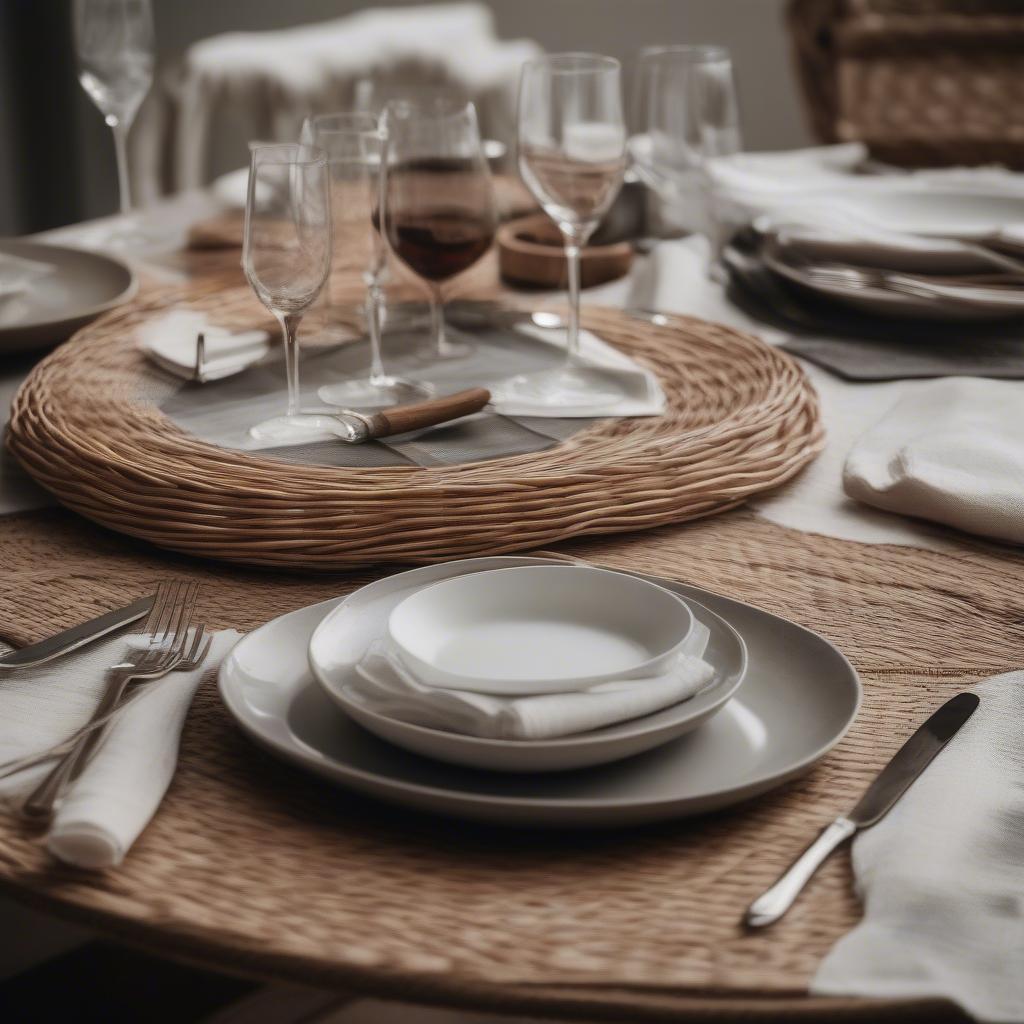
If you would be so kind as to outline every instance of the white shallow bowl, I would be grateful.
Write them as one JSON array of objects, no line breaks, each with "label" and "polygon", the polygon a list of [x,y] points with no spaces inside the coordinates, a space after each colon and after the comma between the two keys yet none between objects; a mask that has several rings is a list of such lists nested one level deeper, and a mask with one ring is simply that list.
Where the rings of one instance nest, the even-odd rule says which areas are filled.
[{"label": "white shallow bowl", "polygon": [[709,629],[709,642],[704,658],[715,667],[716,677],[708,687],[690,699],[641,717],[577,734],[545,740],[507,740],[483,738],[433,729],[389,718],[368,708],[346,681],[345,674],[317,675],[327,695],[353,720],[377,736],[407,750],[442,762],[492,771],[526,773],[566,771],[610,763],[648,751],[695,730],[722,709],[739,688],[747,669],[747,654],[742,638],[725,620],[699,605],[694,615]]},{"label": "white shallow bowl", "polygon": [[685,603],[664,588],[630,575],[590,567],[549,565],[508,568],[457,576],[418,591],[395,608],[388,621],[388,634],[407,666],[422,682],[441,687],[504,695],[561,692],[583,689],[608,680],[649,676],[660,672],[681,649],[693,629],[693,616]]}]

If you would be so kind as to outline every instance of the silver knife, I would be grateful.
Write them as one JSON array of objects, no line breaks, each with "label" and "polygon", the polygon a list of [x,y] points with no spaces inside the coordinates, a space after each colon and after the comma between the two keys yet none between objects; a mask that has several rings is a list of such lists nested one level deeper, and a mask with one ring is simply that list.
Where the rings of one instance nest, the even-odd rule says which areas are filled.
[{"label": "silver knife", "polygon": [[861,829],[874,825],[884,816],[974,712],[979,704],[979,696],[965,692],[953,697],[934,713],[905,743],[871,784],[852,811],[831,823],[778,880],[773,886],[751,904],[745,915],[745,924],[755,928],[770,925],[783,916],[820,865],[842,843]]},{"label": "silver knife", "polygon": [[45,663],[78,649],[118,629],[142,618],[148,614],[155,596],[150,594],[126,606],[70,628],[54,636],[4,655],[0,656],[0,671],[7,669],[21,669]]}]

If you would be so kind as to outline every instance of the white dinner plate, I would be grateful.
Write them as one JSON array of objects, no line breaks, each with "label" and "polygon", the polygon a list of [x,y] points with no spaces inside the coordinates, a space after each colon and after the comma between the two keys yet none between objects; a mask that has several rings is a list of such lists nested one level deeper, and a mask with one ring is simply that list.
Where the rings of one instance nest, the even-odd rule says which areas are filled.
[{"label": "white dinner plate", "polygon": [[[317,625],[342,599],[328,601],[284,615],[243,638],[223,664],[219,679],[220,694],[230,715],[253,740],[284,759],[363,794],[423,811],[519,826],[618,827],[705,812],[751,798],[806,772],[841,739],[856,715],[862,693],[857,674],[844,656],[823,638],[783,618],[691,586],[638,574],[708,608],[731,623],[746,641],[750,660],[741,693],[700,730],[637,756],[601,767],[543,775],[501,774],[446,765],[403,750],[368,733],[334,705],[308,669],[307,646]],[[548,563],[543,559],[511,556],[478,559],[481,568]],[[445,565],[416,569],[403,575],[424,583],[444,577]]]},{"label": "white dinner plate", "polygon": [[[417,570],[385,578],[360,589],[326,615],[313,634],[309,647],[309,665],[327,694],[344,712],[369,731],[404,748],[447,762],[491,770],[529,772],[563,771],[612,762],[641,753],[692,731],[716,714],[736,692],[746,671],[747,657],[742,638],[725,620],[697,604],[693,611],[709,630],[709,640],[703,656],[716,670],[716,678],[705,690],[673,706],[642,717],[580,734],[541,741],[486,739],[432,729],[388,718],[365,706],[349,685],[356,681],[355,670],[371,644],[385,633],[392,611],[407,604],[410,597],[429,597],[439,584],[423,580],[444,571],[448,580],[482,576],[478,558],[448,563],[431,570]],[[567,563],[549,562],[543,566],[522,567],[570,573],[580,569]],[[617,574],[632,583],[638,580],[629,574]]]},{"label": "white dinner plate", "polygon": [[1019,290],[975,285],[945,285],[939,282],[930,282],[930,286],[936,293],[935,297],[921,296],[884,287],[854,286],[839,282],[824,282],[801,267],[776,257],[765,247],[761,252],[761,259],[769,270],[802,289],[875,316],[895,316],[920,320],[957,321],[976,322],[1024,316],[1024,289]]},{"label": "white dinner plate", "polygon": [[24,352],[55,345],[104,312],[131,300],[137,289],[137,279],[131,268],[119,260],[101,253],[17,239],[0,241],[0,251],[25,259],[48,265],[53,269],[40,277],[24,292],[4,298],[0,303],[0,353]]}]

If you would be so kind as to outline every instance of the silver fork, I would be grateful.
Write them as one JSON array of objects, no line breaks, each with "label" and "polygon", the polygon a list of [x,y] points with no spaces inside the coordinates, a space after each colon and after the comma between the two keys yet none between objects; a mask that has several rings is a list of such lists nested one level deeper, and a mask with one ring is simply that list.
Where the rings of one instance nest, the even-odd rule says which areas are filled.
[{"label": "silver fork", "polygon": [[[179,581],[160,585],[146,627],[151,645],[139,655],[111,669],[106,689],[88,724],[94,725],[115,711],[132,679],[154,679],[171,672],[184,656],[198,589],[197,583]],[[55,804],[68,782],[77,777],[88,762],[105,732],[105,728],[97,727],[87,732],[62,755],[52,770],[29,795],[21,806],[21,812],[24,817],[40,822],[48,821],[52,816]]]},{"label": "silver fork", "polygon": [[[44,763],[63,757],[81,740],[112,722],[138,694],[138,690],[126,696],[115,708],[100,716],[95,716],[73,733],[49,749],[5,762],[0,765],[0,780]],[[144,683],[159,680],[174,671],[190,671],[200,667],[209,652],[213,638],[206,634],[205,624],[195,627],[190,648],[175,665],[151,675],[133,675],[131,682]],[[133,667],[129,662],[114,666],[112,670],[126,670]]]}]

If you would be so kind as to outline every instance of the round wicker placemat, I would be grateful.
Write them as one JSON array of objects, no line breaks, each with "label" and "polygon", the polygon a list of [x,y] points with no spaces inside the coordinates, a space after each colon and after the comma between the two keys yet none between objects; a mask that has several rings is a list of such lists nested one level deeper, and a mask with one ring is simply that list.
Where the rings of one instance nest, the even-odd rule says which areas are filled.
[{"label": "round wicker placemat", "polygon": [[[609,309],[590,310],[585,325],[657,372],[669,397],[669,411],[662,417],[603,421],[540,453],[449,467],[345,468],[287,463],[198,442],[171,423],[146,395],[153,373],[130,340],[137,323],[176,298],[163,292],[94,323],[38,365],[15,399],[7,443],[28,471],[70,508],[104,525],[173,550],[245,564],[333,569],[383,562],[425,562],[527,549],[577,535],[643,529],[707,515],[730,507],[793,476],[819,450],[822,436],[815,393],[793,360],[750,335],[687,317],[662,318],[658,325]],[[259,308],[247,287],[190,293],[190,305],[215,309],[217,321],[228,325],[252,323]]]}]

